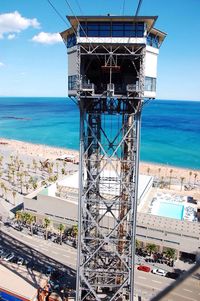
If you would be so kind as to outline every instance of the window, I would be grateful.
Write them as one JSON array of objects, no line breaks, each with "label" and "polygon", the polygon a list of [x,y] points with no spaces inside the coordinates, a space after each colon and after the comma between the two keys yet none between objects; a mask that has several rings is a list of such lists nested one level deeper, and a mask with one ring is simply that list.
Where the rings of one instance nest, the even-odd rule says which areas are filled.
[{"label": "window", "polygon": [[156,78],[149,77],[145,77],[145,91],[154,91],[155,93],[156,89]]},{"label": "window", "polygon": [[75,75],[71,75],[73,76],[68,76],[68,88],[69,90],[73,90],[77,89],[77,76]]},{"label": "window", "polygon": [[143,37],[144,35],[144,23],[142,22],[90,22],[81,22],[80,31],[80,36],[85,38],[87,34],[88,37]]},{"label": "window", "polygon": [[155,34],[152,34],[150,33],[147,38],[147,45],[157,48],[159,48],[159,37],[154,35]]},{"label": "window", "polygon": [[74,46],[75,44],[76,46],[76,38],[75,34],[72,34],[68,36],[67,39],[67,48],[70,48]]}]

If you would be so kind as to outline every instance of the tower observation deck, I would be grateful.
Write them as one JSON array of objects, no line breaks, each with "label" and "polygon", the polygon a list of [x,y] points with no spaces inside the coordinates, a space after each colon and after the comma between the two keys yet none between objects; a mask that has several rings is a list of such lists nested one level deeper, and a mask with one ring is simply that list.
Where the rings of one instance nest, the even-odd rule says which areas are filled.
[{"label": "tower observation deck", "polygon": [[157,59],[160,47],[166,34],[154,28],[157,17],[147,16],[143,17],[123,16],[81,16],[77,17],[67,16],[72,28],[60,33],[68,49],[68,94],[78,105],[80,109],[80,159],[79,170],[80,174],[79,189],[79,224],[78,247],[77,276],[77,292],[76,301],[90,300],[101,301],[115,301],[134,300],[134,264],[137,198],[139,167],[140,137],[141,112],[144,98],[155,98],[157,71]]}]

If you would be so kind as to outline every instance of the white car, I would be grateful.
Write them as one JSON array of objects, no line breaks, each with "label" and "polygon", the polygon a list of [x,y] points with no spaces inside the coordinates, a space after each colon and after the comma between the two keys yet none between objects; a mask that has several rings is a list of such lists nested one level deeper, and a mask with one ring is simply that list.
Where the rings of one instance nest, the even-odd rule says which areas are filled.
[{"label": "white car", "polygon": [[155,274],[162,276],[166,276],[167,272],[161,269],[157,268],[156,268],[152,270],[152,273]]},{"label": "white car", "polygon": [[6,261],[9,261],[13,259],[14,257],[14,253],[8,253],[10,254],[6,254],[8,255],[3,258],[5,262]]}]

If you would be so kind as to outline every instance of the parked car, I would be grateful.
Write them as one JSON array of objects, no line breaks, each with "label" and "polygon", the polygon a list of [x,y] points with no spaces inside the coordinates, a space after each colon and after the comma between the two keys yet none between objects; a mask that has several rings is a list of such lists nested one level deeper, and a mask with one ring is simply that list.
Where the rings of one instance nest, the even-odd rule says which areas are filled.
[{"label": "parked car", "polygon": [[151,268],[147,266],[141,265],[137,268],[137,269],[141,271],[148,272],[150,272]]},{"label": "parked car", "polygon": [[24,258],[20,257],[18,257],[17,264],[19,265],[23,265],[24,261]]},{"label": "parked car", "polygon": [[22,231],[23,229],[23,227],[19,225],[17,225],[13,226],[14,229],[18,231]]},{"label": "parked car", "polygon": [[167,272],[166,275],[166,277],[170,278],[175,279],[179,278],[180,275],[178,273],[172,272]]},{"label": "parked car", "polygon": [[14,257],[14,253],[8,253],[10,254],[6,254],[8,255],[3,258],[5,262],[6,261],[9,261],[13,259]]},{"label": "parked car", "polygon": [[45,273],[46,276],[49,277],[50,277],[53,272],[53,269],[50,267],[48,267]]},{"label": "parked car", "polygon": [[152,270],[152,273],[158,275],[162,276],[166,276],[166,274],[167,272],[161,269],[157,268],[156,268]]},{"label": "parked car", "polygon": [[15,263],[17,263],[18,259],[17,255],[16,257],[15,255],[10,261],[10,262]]}]

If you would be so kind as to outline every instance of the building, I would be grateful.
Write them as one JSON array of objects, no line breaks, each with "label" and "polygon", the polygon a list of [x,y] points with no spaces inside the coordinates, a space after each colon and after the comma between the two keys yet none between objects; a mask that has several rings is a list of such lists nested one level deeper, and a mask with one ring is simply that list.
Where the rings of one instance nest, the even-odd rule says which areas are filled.
[{"label": "building", "polygon": [[[139,211],[137,215],[136,238],[145,245],[149,243],[157,244],[161,252],[165,248],[172,248],[177,250],[177,257],[181,256],[182,253],[191,254],[195,257],[198,252],[200,252],[200,223],[154,215],[149,213],[145,213],[142,205],[150,199],[153,194],[152,187],[153,177],[140,175],[139,180],[139,192],[138,197]],[[77,172],[72,175],[68,176],[62,180],[46,188],[43,188],[32,193],[24,197],[24,210],[35,215],[38,223],[42,223],[44,218],[47,217],[51,219],[56,227],[61,223],[70,226],[77,223],[78,219],[78,174]]]},{"label": "building", "polygon": [[[73,174],[68,176],[62,180],[56,182],[48,187],[37,190],[24,197],[24,210],[36,216],[37,223],[42,223],[45,217],[49,217],[54,223],[55,227],[61,223],[65,224],[68,226],[72,225],[77,222],[78,210],[78,171]],[[138,203],[143,203],[146,198],[151,190],[152,185],[153,181],[153,177],[150,176],[140,175],[139,180],[139,184]],[[109,182],[109,187],[104,184],[103,188],[105,191],[112,196],[113,194]],[[115,188],[119,190],[119,187],[115,187],[115,182],[113,182],[113,188],[115,191]],[[107,172],[104,176],[108,176]]]},{"label": "building", "polygon": [[[69,96],[76,96],[78,87],[77,84],[77,46],[79,43],[84,50],[82,58],[80,74],[81,80],[81,90],[93,94],[101,95],[104,91],[105,85],[109,83],[110,61],[109,62],[110,47],[113,47],[114,61],[112,82],[115,95],[126,95],[139,89],[139,79],[137,73],[139,69],[139,60],[137,59],[141,50],[141,46],[145,44],[145,58],[144,73],[145,77],[144,98],[156,98],[157,64],[159,49],[167,34],[153,27],[158,17],[154,16],[152,17],[114,16],[84,16],[78,17],[78,23],[76,17],[69,16],[68,19],[72,27],[60,34],[66,44],[68,52],[68,92]],[[97,75],[99,70],[104,74],[103,84],[100,79],[94,76],[94,69]],[[135,56],[135,62],[129,65],[128,61],[123,61],[130,59],[124,55]],[[118,45],[123,46],[124,51],[117,51],[113,45]],[[106,56],[105,62],[97,60],[99,54]],[[79,25],[80,26],[78,35],[73,31]]]}]

